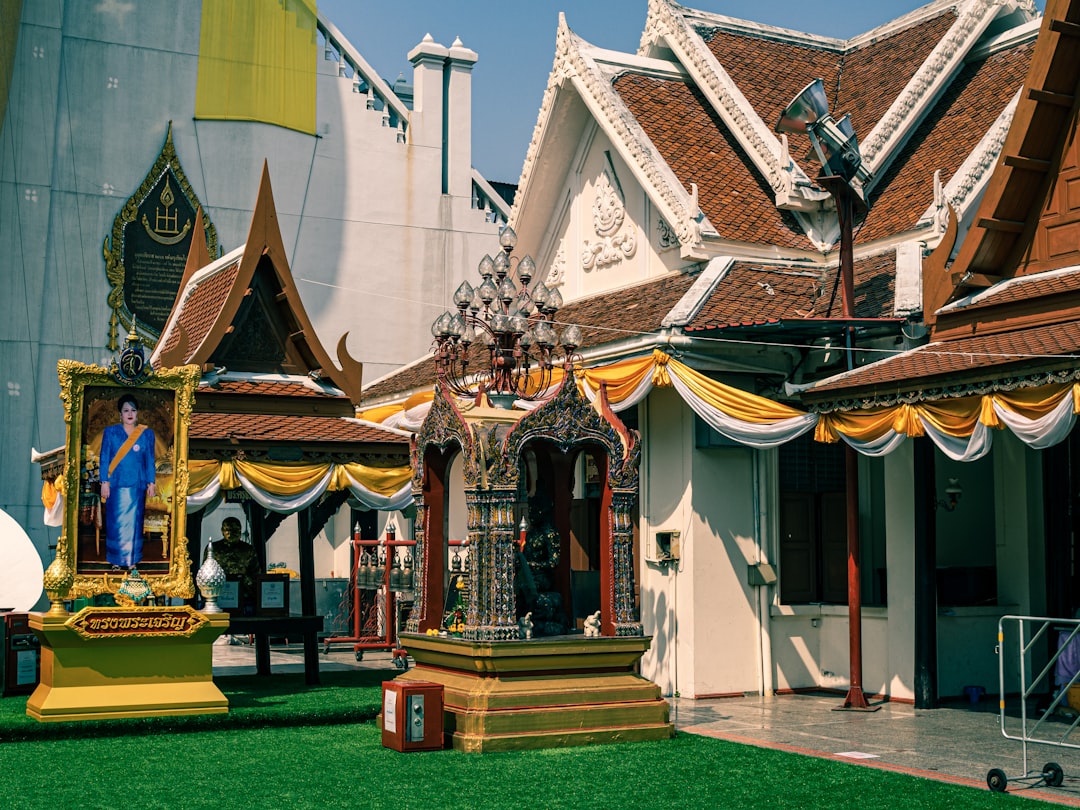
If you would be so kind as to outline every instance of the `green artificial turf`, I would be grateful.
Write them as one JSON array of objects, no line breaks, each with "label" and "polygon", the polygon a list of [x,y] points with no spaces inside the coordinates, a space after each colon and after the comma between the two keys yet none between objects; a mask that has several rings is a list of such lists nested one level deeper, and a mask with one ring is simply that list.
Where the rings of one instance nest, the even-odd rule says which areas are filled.
[{"label": "green artificial turf", "polygon": [[1021,802],[1020,798],[870,768],[685,734],[668,741],[477,755],[446,751],[403,754],[383,748],[374,719],[381,699],[381,683],[395,672],[323,673],[321,687],[303,687],[301,675],[216,679],[230,700],[229,715],[41,725],[25,716],[25,698],[0,699],[0,806],[8,810],[47,808],[309,808],[717,808],[742,807],[793,808],[829,807],[978,808]]}]

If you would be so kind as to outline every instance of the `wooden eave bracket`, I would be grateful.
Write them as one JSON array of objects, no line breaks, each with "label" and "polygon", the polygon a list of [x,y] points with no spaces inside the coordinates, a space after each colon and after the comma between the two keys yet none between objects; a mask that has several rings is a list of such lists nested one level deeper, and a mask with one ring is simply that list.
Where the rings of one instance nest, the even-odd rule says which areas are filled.
[{"label": "wooden eave bracket", "polygon": [[976,223],[977,226],[988,230],[1009,233],[1019,234],[1023,232],[1027,225],[1026,221],[1020,220],[1009,220],[991,217],[982,217]]},{"label": "wooden eave bracket", "polygon": [[1080,39],[1080,24],[1060,19],[1052,19],[1049,26],[1050,30],[1067,37]]}]

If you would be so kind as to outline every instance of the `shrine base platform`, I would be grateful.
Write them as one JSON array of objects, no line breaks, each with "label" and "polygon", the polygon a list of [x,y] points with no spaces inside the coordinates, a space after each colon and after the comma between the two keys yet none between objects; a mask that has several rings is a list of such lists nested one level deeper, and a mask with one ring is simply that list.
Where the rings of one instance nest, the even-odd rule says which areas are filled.
[{"label": "shrine base platform", "polygon": [[[229,701],[212,680],[212,643],[228,628],[229,614],[201,614],[191,611],[198,626],[188,635],[166,634],[135,637],[87,638],[68,625],[71,615],[29,614],[29,625],[41,641],[41,681],[27,702],[27,715],[43,722],[74,721],[157,716],[226,713]],[[117,609],[97,608],[99,612]]]},{"label": "shrine base platform", "polygon": [[501,642],[481,642],[403,633],[401,641],[417,665],[396,679],[441,683],[444,689],[444,739],[447,745],[468,753],[546,748],[588,744],[667,739],[675,736],[668,703],[661,698],[659,686],[635,673],[636,664],[652,642],[650,637],[589,638],[570,636]]}]

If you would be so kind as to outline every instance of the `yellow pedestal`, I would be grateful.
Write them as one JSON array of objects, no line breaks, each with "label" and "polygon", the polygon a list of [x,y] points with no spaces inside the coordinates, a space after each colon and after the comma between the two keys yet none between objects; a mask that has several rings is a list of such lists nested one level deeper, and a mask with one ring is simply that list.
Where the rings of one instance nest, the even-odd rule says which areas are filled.
[{"label": "yellow pedestal", "polygon": [[434,681],[444,687],[444,729],[447,742],[459,751],[478,752],[533,749],[597,743],[667,739],[675,735],[668,703],[660,697],[660,687],[634,672],[637,662],[650,645],[650,637],[587,638],[579,636],[547,638],[524,641],[484,642],[405,634],[401,640],[417,665],[394,680]]},{"label": "yellow pedestal", "polygon": [[192,610],[184,632],[156,632],[98,635],[75,621],[92,615],[94,625],[107,627],[114,617],[122,617],[126,627],[142,620],[142,627],[166,624],[165,616],[171,616],[176,624],[177,609],[149,608],[88,608],[76,615],[30,614],[29,625],[41,641],[41,682],[27,702],[27,715],[44,722],[219,713],[228,712],[228,700],[212,681],[212,643],[228,628],[229,614],[200,614]]}]

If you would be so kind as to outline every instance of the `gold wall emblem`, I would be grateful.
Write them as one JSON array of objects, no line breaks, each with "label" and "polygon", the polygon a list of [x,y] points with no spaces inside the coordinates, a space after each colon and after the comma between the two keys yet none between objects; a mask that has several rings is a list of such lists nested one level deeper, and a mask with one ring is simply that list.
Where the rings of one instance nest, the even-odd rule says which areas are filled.
[{"label": "gold wall emblem", "polygon": [[[196,211],[202,206],[185,175],[172,142],[170,121],[162,150],[137,191],[126,202],[114,220],[111,236],[105,239],[103,250],[107,274],[111,287],[107,300],[111,311],[107,348],[117,351],[119,329],[132,330],[137,315],[142,341],[152,347],[165,325],[178,291],[194,232]],[[216,230],[204,208],[203,212],[204,232],[199,236],[207,241],[208,254],[213,257],[220,255]]]},{"label": "gold wall emblem", "polygon": [[154,208],[155,221],[153,227],[150,223],[147,215],[144,211],[141,219],[144,230],[151,239],[159,244],[167,246],[176,245],[184,239],[194,223],[191,216],[187,216],[182,227],[178,229],[179,208],[176,204],[176,198],[172,191],[169,174],[166,174],[164,188],[158,198],[160,205]]}]

